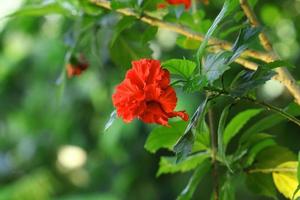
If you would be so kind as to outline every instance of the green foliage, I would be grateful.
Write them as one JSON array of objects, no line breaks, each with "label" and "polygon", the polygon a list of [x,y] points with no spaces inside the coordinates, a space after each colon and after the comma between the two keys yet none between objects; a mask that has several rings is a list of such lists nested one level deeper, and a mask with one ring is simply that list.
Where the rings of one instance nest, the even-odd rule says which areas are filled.
[{"label": "green foliage", "polygon": [[227,146],[233,137],[239,133],[239,132],[250,119],[254,117],[262,111],[261,109],[249,109],[238,114],[229,122],[224,131],[223,138],[223,140],[225,151]]},{"label": "green foliage", "polygon": [[229,177],[227,178],[226,176],[226,179],[224,183],[222,185],[220,189],[220,199],[225,200],[234,200],[236,199],[235,194],[235,188],[234,181],[233,177]]},{"label": "green foliage", "polygon": [[195,170],[189,181],[187,185],[181,193],[177,198],[177,200],[188,200],[192,198],[195,191],[199,183],[205,174],[208,173],[209,170],[211,166],[211,164],[209,160],[206,160],[199,164],[199,166]]},{"label": "green foliage", "polygon": [[277,199],[277,194],[275,186],[273,182],[272,177],[270,174],[256,173],[251,174],[247,175],[246,179],[246,183],[248,187],[253,193],[257,194],[262,195],[273,198],[273,199]]},{"label": "green foliage", "polygon": [[242,149],[248,149],[244,163],[243,162],[244,167],[247,167],[252,165],[255,160],[258,153],[259,153],[266,148],[271,146],[275,146],[276,144],[276,143],[271,135],[265,134],[258,134],[254,135],[250,138]]},{"label": "green foliage", "polygon": [[173,146],[180,137],[184,131],[187,125],[187,123],[182,121],[180,121],[176,122],[170,123],[170,127],[157,127],[153,129],[148,137],[144,147],[145,147],[145,149],[152,153],[155,153],[158,149],[162,148],[166,148],[170,150],[172,150]]},{"label": "green foliage", "polygon": [[196,130],[198,125],[200,125],[199,130],[203,130],[201,126],[204,124],[198,122],[202,122],[204,119],[206,113],[207,99],[206,95],[205,98],[201,103],[194,114],[193,115],[190,121],[190,122],[184,132],[183,136],[179,138],[179,139],[176,143],[173,149],[177,156],[177,160],[184,160],[185,158],[192,150],[193,145],[195,140],[195,136]]},{"label": "green foliage", "polygon": [[57,184],[55,179],[51,173],[46,169],[39,169],[24,177],[9,187],[3,188],[2,189],[0,193],[0,199],[17,199],[21,198],[25,200],[30,200],[49,199],[57,189],[55,186]]},{"label": "green foliage", "polygon": [[231,105],[229,105],[225,107],[222,113],[219,121],[217,135],[218,133],[217,139],[218,137],[218,152],[221,158],[226,164],[229,169],[230,167],[225,157],[225,150],[223,138],[224,136],[224,131],[227,118]]},{"label": "green foliage", "polygon": [[213,82],[220,78],[221,75],[230,68],[228,64],[228,59],[233,56],[231,52],[222,52],[222,51],[216,54],[211,54],[207,56],[204,64],[202,70],[202,74],[205,75],[206,78],[210,84],[213,84]]},{"label": "green foliage", "polygon": [[151,54],[151,50],[148,48],[141,47],[139,42],[139,38],[133,39],[131,35],[130,38],[129,38],[125,36],[121,35],[115,41],[111,47],[110,51],[111,57],[115,64],[124,68],[128,68],[133,60],[137,60],[141,58],[149,57]]},{"label": "green foliage", "polygon": [[298,154],[298,166],[297,173],[298,181],[300,184],[300,151]]},{"label": "green foliage", "polygon": [[176,162],[176,157],[161,157],[160,160],[159,165],[159,169],[157,173],[157,176],[160,176],[162,174],[171,173],[182,172],[186,172],[191,170],[202,164],[204,162],[206,162],[209,157],[209,154],[206,152],[202,153],[198,153],[194,155],[189,156],[184,160],[180,162]]},{"label": "green foliage", "polygon": [[266,68],[259,67],[256,71],[243,71],[239,74],[238,75],[232,84],[230,89],[230,93],[234,96],[243,96],[250,92],[254,90],[259,86],[263,84],[267,81],[271,79],[276,73],[270,69]]},{"label": "green foliage", "polygon": [[110,46],[113,46],[116,41],[120,35],[124,30],[129,28],[132,27],[135,22],[135,18],[133,17],[123,17],[117,24],[115,29],[114,32],[114,33],[110,42]]},{"label": "green foliage", "polygon": [[168,60],[162,63],[163,68],[167,69],[171,74],[182,76],[185,79],[189,79],[192,75],[196,67],[196,64],[193,62],[189,60],[181,59],[170,59],[172,60]]},{"label": "green foliage", "polygon": [[[276,189],[291,199],[290,184],[283,185],[278,179],[285,179],[287,173],[279,172],[274,176],[274,171],[292,161],[294,170],[297,157],[293,151],[298,151],[298,127],[286,121],[290,120],[299,126],[300,122],[296,117],[300,115],[299,105],[281,100],[288,96],[284,94],[273,102],[268,103],[258,99],[256,89],[276,75],[275,68],[284,66],[290,69],[298,64],[283,60],[266,63],[245,56],[243,52],[248,49],[260,50],[258,35],[263,28],[252,28],[245,18],[237,0],[226,0],[216,18],[215,14],[220,8],[220,2],[210,0],[208,7],[196,2],[188,11],[181,5],[167,5],[162,9],[158,9],[158,3],[167,3],[163,0],[116,0],[99,2],[79,0],[58,0],[45,3],[38,1],[24,2],[24,6],[8,15],[10,21],[1,23],[0,30],[0,80],[0,149],[0,199],[56,199],[60,200],[89,199],[127,199],[132,197],[145,200],[174,198],[182,184],[178,179],[183,180],[190,174],[190,179],[179,196],[178,200],[199,199],[209,199],[210,183],[203,177],[218,173],[218,179],[213,177],[219,186],[219,200],[234,200],[236,192],[240,198],[244,198],[241,181],[245,180],[247,188],[256,194],[278,199]],[[114,86],[120,82],[133,60],[154,57],[160,60],[163,68],[170,72],[172,80],[171,86],[176,88],[178,109],[194,113],[189,122],[177,121],[170,122],[170,127],[155,126],[149,135],[149,127],[136,121],[126,125],[116,118],[116,111],[112,112],[108,121],[109,112],[113,111],[110,97]],[[264,19],[273,15],[265,12],[265,5],[277,9],[276,19],[268,24],[268,33],[274,41],[274,46],[284,59],[296,61],[298,38],[298,25],[292,21],[296,15],[288,15],[294,8],[292,3],[270,3],[254,0],[249,0]],[[74,169],[65,169],[60,162],[60,151],[65,144],[77,146],[85,152],[84,164]],[[66,67],[74,54],[84,54],[89,64],[89,68],[79,76],[67,79]],[[151,153],[158,153],[160,157],[158,175],[182,172],[192,172],[169,179],[152,177],[153,167],[159,158],[142,152],[141,149],[145,140],[144,148]],[[245,70],[233,63],[239,56],[258,65],[257,71]],[[159,26],[177,32],[177,36],[167,33],[160,42]],[[225,42],[212,46],[209,41],[218,38]],[[298,183],[300,180],[300,155],[298,155]],[[206,35],[201,43],[194,34]],[[261,107],[277,113],[262,112]],[[207,110],[214,117],[208,121]],[[78,158],[78,155],[70,155],[68,159]],[[189,36],[179,35],[183,32],[189,32]],[[226,45],[233,40],[232,49]],[[295,75],[300,70],[293,68]],[[168,48],[164,48],[164,42],[168,44]],[[282,143],[288,147],[278,146]],[[228,120],[229,112],[232,119]],[[77,163],[72,160],[67,163]]]},{"label": "green foliage", "polygon": [[15,17],[34,16],[43,16],[49,14],[60,14],[68,16],[68,15],[72,15],[76,11],[73,6],[62,6],[62,4],[58,2],[49,2],[51,3],[47,3],[40,5],[33,5],[24,7],[21,9],[9,15],[9,17]]},{"label": "green foliage", "polygon": [[296,160],[296,156],[293,152],[286,148],[281,146],[271,146],[266,148],[262,151],[256,156],[256,162],[255,167],[259,169],[264,169],[273,168],[277,166],[282,163],[290,161],[294,161]]}]

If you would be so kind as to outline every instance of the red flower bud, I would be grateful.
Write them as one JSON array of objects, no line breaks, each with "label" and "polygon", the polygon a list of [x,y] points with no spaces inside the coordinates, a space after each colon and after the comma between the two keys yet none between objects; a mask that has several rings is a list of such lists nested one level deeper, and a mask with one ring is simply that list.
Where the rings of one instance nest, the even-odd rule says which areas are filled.
[{"label": "red flower bud", "polygon": [[[191,0],[166,0],[168,4],[175,5],[184,5],[186,10],[188,10],[191,6]],[[160,9],[166,8],[167,7],[166,3],[159,3],[158,5],[157,3],[157,8]]]},{"label": "red flower bud", "polygon": [[167,0],[168,3],[174,5],[179,5],[183,4],[184,5],[186,10],[190,8],[191,6],[191,0]]},{"label": "red flower bud", "polygon": [[70,59],[70,62],[71,63],[67,64],[66,68],[68,77],[70,78],[74,76],[78,76],[84,71],[88,68],[89,65],[83,54],[78,54],[80,55],[75,56]]},{"label": "red flower bud", "polygon": [[116,108],[118,116],[122,118],[126,123],[131,122],[135,117],[146,123],[155,123],[168,126],[168,119],[174,117],[179,117],[186,121],[188,120],[189,116],[185,111],[174,112],[177,103],[177,99],[175,91],[170,85],[170,74],[166,69],[162,69],[160,62],[161,61],[149,59],[142,59],[137,61],[132,61],[132,68],[126,72],[125,80],[116,87],[116,91],[112,97],[113,103]]}]

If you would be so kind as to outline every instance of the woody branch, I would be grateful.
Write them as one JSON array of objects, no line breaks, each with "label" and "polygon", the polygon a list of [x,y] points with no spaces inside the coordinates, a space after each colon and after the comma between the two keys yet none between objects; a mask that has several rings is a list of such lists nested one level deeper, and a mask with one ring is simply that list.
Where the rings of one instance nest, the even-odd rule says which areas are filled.
[{"label": "woody branch", "polygon": [[[283,67],[276,69],[277,75],[277,76],[273,77],[285,85],[292,95],[294,96],[296,103],[300,104],[300,89],[299,85],[297,85],[295,80],[287,69]],[[240,0],[240,5],[246,16],[252,25],[253,27],[257,27],[261,26],[261,25],[256,16],[253,10],[249,4],[247,0]],[[270,41],[267,35],[263,32],[262,31],[259,35],[260,42],[263,47],[266,51],[270,52],[273,60],[277,60],[280,59],[279,57],[274,50]]]},{"label": "woody branch", "polygon": [[[195,40],[200,41],[200,42],[204,40],[204,35],[193,31],[188,28],[184,26],[172,23],[166,22],[160,19],[151,17],[146,14],[142,16],[132,10],[133,9],[126,8],[115,10],[116,12],[125,16],[130,16],[135,17],[141,21],[150,25],[166,29]],[[257,64],[246,59],[247,58],[251,58],[255,59],[260,60],[267,63],[272,62],[278,60],[278,56],[274,55],[274,53],[267,53],[249,49],[243,52],[240,58],[236,58],[235,62],[247,68],[252,70],[256,70],[258,66]],[[277,75],[273,78],[283,83],[293,96],[297,104],[300,105],[300,88],[299,86],[286,68],[277,68]],[[215,52],[222,50],[231,50],[232,44],[229,42],[215,38],[210,38],[208,44],[213,47],[208,50]],[[241,6],[249,20],[253,24],[259,25],[258,21],[252,11],[248,3],[244,0],[240,0]],[[109,1],[105,0],[90,0],[90,2],[100,7],[110,10],[112,10],[111,6]],[[262,44],[266,45],[270,44],[269,42],[265,44],[266,40],[264,38]],[[260,36],[261,41],[265,36]]]}]

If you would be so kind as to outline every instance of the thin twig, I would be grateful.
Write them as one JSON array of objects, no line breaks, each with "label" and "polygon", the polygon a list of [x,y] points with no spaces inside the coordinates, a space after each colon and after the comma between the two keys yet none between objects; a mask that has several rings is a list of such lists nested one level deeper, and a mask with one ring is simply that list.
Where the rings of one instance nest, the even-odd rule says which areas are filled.
[{"label": "thin twig", "polygon": [[[293,77],[287,69],[283,67],[275,69],[276,73],[277,71],[277,76],[273,77],[279,81],[286,86],[286,87],[294,97],[296,103],[300,105],[300,88]],[[254,28],[255,27],[260,27],[261,25],[256,16],[253,10],[247,0],[240,0],[240,5],[246,16]],[[263,47],[265,50],[270,52],[273,60],[279,60],[280,58],[275,52],[269,39],[267,35],[262,31],[259,35],[260,42]]]},{"label": "thin twig", "polygon": [[221,95],[226,96],[232,98],[237,101],[244,100],[263,107],[267,109],[268,110],[275,112],[280,115],[286,118],[290,121],[294,123],[299,126],[300,126],[300,120],[299,120],[293,116],[286,112],[285,112],[279,108],[265,102],[259,101],[253,98],[244,96],[240,97],[237,97],[232,95],[228,92],[224,90],[216,88],[209,88],[205,87],[204,89],[212,94],[214,93],[218,95]]},{"label": "thin twig", "polygon": [[289,172],[296,173],[297,171],[297,169],[295,168],[269,168],[265,169],[252,169],[246,172],[251,173],[273,173],[276,172],[274,173],[278,172],[276,173],[281,172]]}]

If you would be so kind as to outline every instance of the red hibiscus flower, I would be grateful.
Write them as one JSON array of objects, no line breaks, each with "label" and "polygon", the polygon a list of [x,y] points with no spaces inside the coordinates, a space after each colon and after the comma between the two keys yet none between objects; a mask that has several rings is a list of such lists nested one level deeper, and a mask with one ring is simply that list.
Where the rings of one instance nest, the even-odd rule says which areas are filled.
[{"label": "red hibiscus flower", "polygon": [[[166,0],[169,4],[176,5],[184,5],[186,10],[190,8],[191,6],[191,0]],[[165,8],[166,6],[167,5],[163,3],[159,3],[161,4],[158,4],[158,8]]]},{"label": "red hibiscus flower", "polygon": [[187,122],[188,116],[185,111],[174,111],[177,101],[175,90],[170,85],[170,75],[168,71],[161,68],[161,64],[158,60],[146,59],[137,60],[132,62],[132,68],[127,73],[124,81],[117,86],[115,92],[112,97],[114,106],[116,107],[117,115],[122,118],[126,123],[131,122],[135,117],[146,123],[155,123],[168,126],[168,119],[174,117],[180,117]]},{"label": "red hibiscus flower", "polygon": [[83,54],[78,54],[78,55],[71,58],[69,64],[67,64],[66,68],[68,77],[70,78],[74,76],[78,76],[84,71],[88,68],[89,65]]}]

